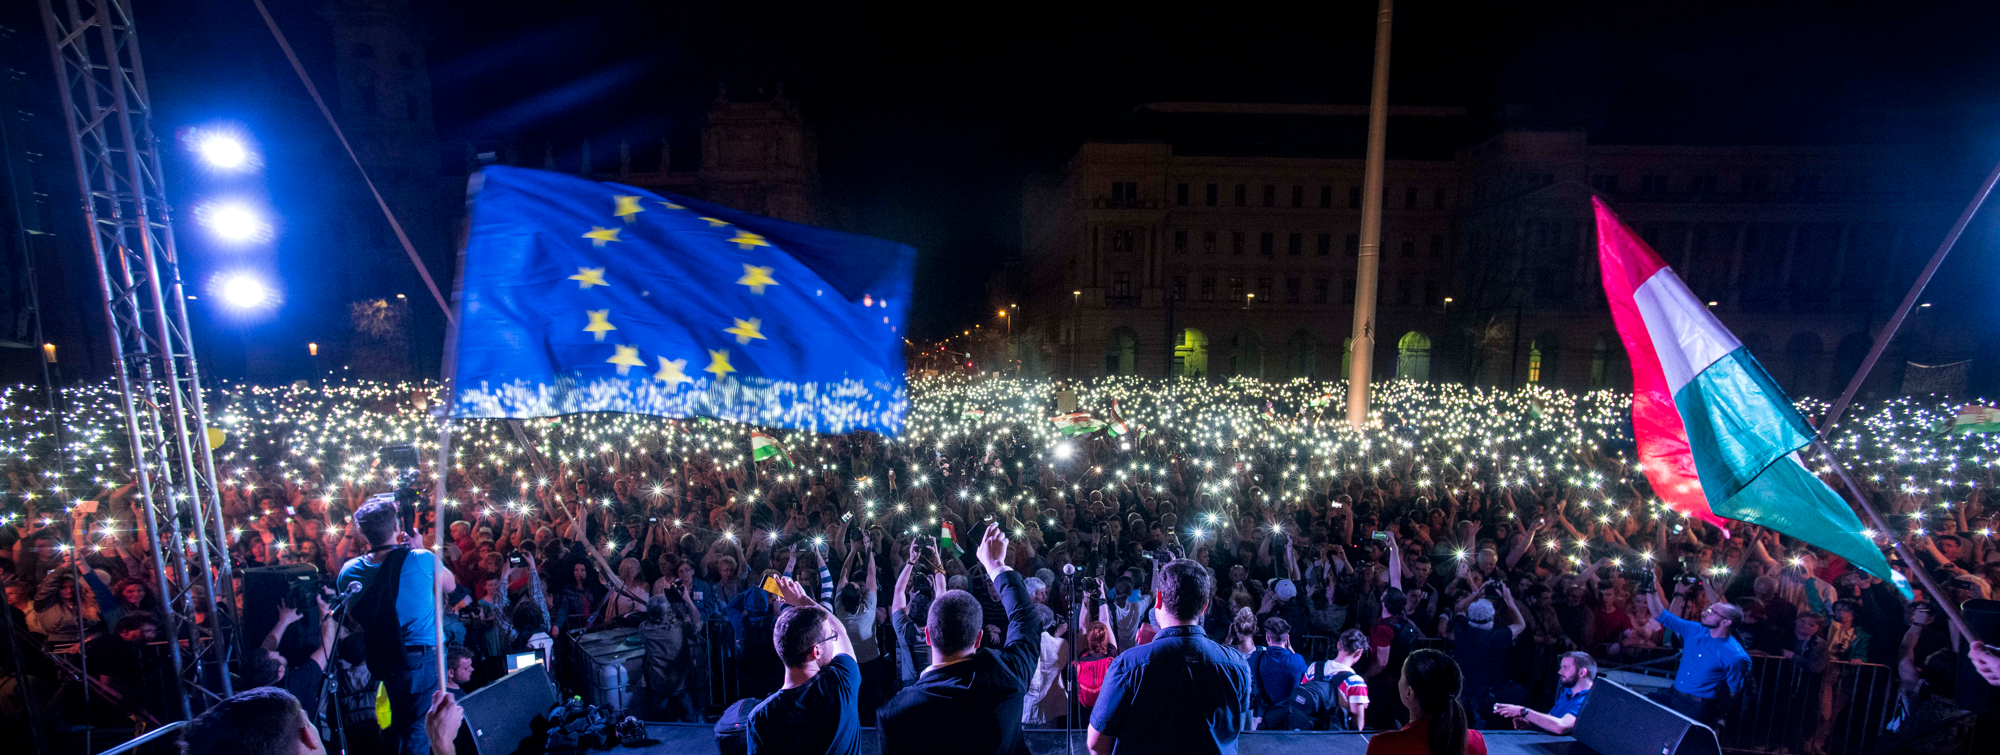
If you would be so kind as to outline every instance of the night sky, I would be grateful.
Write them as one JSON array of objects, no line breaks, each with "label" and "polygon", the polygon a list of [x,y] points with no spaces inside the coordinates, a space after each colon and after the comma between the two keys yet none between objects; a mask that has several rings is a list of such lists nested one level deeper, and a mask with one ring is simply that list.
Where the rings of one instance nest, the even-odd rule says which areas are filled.
[{"label": "night sky", "polygon": [[[440,139],[516,140],[536,156],[543,140],[691,138],[719,81],[744,94],[782,82],[820,138],[822,175],[829,199],[859,232],[902,241],[921,250],[912,331],[920,336],[955,331],[984,313],[986,283],[1018,255],[1020,186],[1029,174],[1056,171],[1086,138],[1113,133],[1136,105],[1156,101],[1366,103],[1376,4],[1346,1],[1331,9],[1225,15],[1223,6],[1119,4],[934,8],[895,4],[850,9],[849,4],[550,2],[543,0],[415,0],[425,29]],[[1507,126],[1588,127],[1600,142],[1762,144],[1906,142],[1948,146],[1982,164],[2000,150],[2000,47],[1992,43],[2000,8],[1990,3],[1404,2],[1397,10],[1390,99],[1395,104],[1464,106],[1470,139]],[[218,116],[250,124],[265,142],[282,142],[290,129],[324,129],[248,0],[210,0],[189,4],[136,0],[163,131]],[[279,177],[353,169],[343,162],[277,151],[272,156],[272,200],[284,214],[313,213],[312,182]],[[323,49],[324,22],[306,7],[280,8],[281,20],[302,50]],[[246,324],[245,341],[326,331],[308,320],[327,313],[289,308],[284,332]],[[310,280],[288,280],[288,301],[313,302]]]}]

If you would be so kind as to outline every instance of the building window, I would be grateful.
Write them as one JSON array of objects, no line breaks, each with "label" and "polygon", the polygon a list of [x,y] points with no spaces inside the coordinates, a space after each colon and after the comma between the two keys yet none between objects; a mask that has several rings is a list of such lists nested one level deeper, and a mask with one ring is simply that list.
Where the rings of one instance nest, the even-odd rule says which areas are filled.
[{"label": "building window", "polygon": [[1403,306],[1407,306],[1412,303],[1413,295],[1413,282],[1407,278],[1399,278],[1397,282],[1397,304]]},{"label": "building window", "polygon": [[1116,230],[1111,233],[1110,239],[1111,243],[1111,251],[1118,252],[1128,252],[1135,251],[1137,232],[1132,230]]},{"label": "building window", "polygon": [[1185,230],[1176,230],[1174,233],[1174,251],[1177,253],[1186,253],[1188,244],[1188,232]]},{"label": "building window", "polygon": [[1240,302],[1244,301],[1246,292],[1244,278],[1240,276],[1232,276],[1228,279],[1229,293],[1229,297],[1230,301]]},{"label": "building window", "polygon": [[1303,208],[1305,205],[1305,187],[1301,185],[1296,185],[1292,187],[1292,207],[1297,208]]},{"label": "building window", "polygon": [[1442,235],[1431,235],[1429,241],[1430,257],[1434,259],[1440,259],[1444,257],[1445,247],[1445,237]]},{"label": "building window", "polygon": [[1414,235],[1407,235],[1401,245],[1401,256],[1404,258],[1414,258],[1416,255],[1416,241]]},{"label": "building window", "polygon": [[1178,183],[1176,186],[1176,204],[1179,206],[1187,206],[1189,203],[1189,194],[1190,196],[1189,184],[1185,183]]},{"label": "building window", "polygon": [[1343,281],[1343,303],[1349,305],[1355,304],[1356,296],[1356,282],[1354,278],[1345,278]]},{"label": "building window", "polygon": [[1284,303],[1294,304],[1299,303],[1301,298],[1302,282],[1300,278],[1286,278],[1285,294]]},{"label": "building window", "polygon": [[1265,207],[1275,207],[1276,197],[1276,185],[1263,185],[1263,190],[1262,205]]},{"label": "building window", "polygon": [[1419,191],[1418,187],[1412,186],[1406,188],[1405,200],[1406,209],[1417,209],[1418,205]]},{"label": "building window", "polygon": [[1330,209],[1333,205],[1333,187],[1329,185],[1324,185],[1320,187],[1320,194],[1319,207],[1323,209]]},{"label": "building window", "polygon": [[1201,279],[1200,288],[1200,300],[1205,302],[1214,300],[1215,286],[1215,278],[1212,276],[1205,276]]},{"label": "building window", "polygon": [[1597,192],[1607,194],[1615,194],[1618,190],[1618,174],[1598,174],[1591,177],[1591,188]]},{"label": "building window", "polygon": [[1259,277],[1257,280],[1257,296],[1264,299],[1267,302],[1271,301],[1273,292],[1273,278],[1269,277]]},{"label": "building window", "polygon": [[1239,231],[1232,231],[1231,255],[1242,255],[1245,251],[1245,232]]},{"label": "building window", "polygon": [[1662,194],[1668,191],[1668,177],[1661,175],[1646,175],[1641,177],[1641,192],[1648,194]]},{"label": "building window", "polygon": [[1174,276],[1171,280],[1171,298],[1178,300],[1185,301],[1187,296],[1187,280],[1185,276]]},{"label": "building window", "polygon": [[1330,290],[1330,279],[1324,278],[1317,278],[1315,283],[1313,304],[1324,304],[1328,303]]},{"label": "building window", "polygon": [[1316,252],[1317,256],[1330,256],[1331,242],[1332,235],[1329,233],[1322,233],[1317,235],[1316,240]]},{"label": "building window", "polygon": [[1111,188],[1111,198],[1113,202],[1124,203],[1138,202],[1137,182],[1113,182]]},{"label": "building window", "polygon": [[1359,245],[1359,234],[1351,233],[1345,236],[1344,247],[1346,256],[1351,257],[1358,257]]},{"label": "building window", "polygon": [[1701,194],[1711,194],[1716,191],[1717,183],[1717,176],[1711,175],[1701,175],[1690,178],[1690,185],[1689,190],[1694,193]]},{"label": "building window", "polygon": [[1206,185],[1205,190],[1205,205],[1212,207],[1218,205],[1219,188],[1217,184],[1211,183]]},{"label": "building window", "polygon": [[1361,209],[1362,205],[1362,187],[1358,186],[1351,186],[1348,198],[1348,209]]},{"label": "building window", "polygon": [[1204,231],[1202,248],[1204,254],[1215,254],[1217,251],[1218,240],[1216,231],[1210,230]]},{"label": "building window", "polygon": [[1242,207],[1248,206],[1247,184],[1236,184],[1234,194],[1235,206]]},{"label": "building window", "polygon": [[1447,208],[1447,190],[1444,188],[1438,188],[1434,190],[1433,201],[1433,210],[1443,210]]},{"label": "building window", "polygon": [[1115,297],[1128,297],[1132,295],[1131,272],[1115,272],[1112,288],[1112,295]]},{"label": "building window", "polygon": [[1270,231],[1260,232],[1259,247],[1260,255],[1269,258],[1274,256],[1274,233]]},{"label": "building window", "polygon": [[1426,280],[1424,288],[1424,306],[1437,306],[1439,299],[1439,292],[1440,288],[1438,282],[1433,280]]},{"label": "building window", "polygon": [[1288,236],[1288,256],[1300,256],[1303,251],[1303,234],[1299,233],[1290,233]]}]

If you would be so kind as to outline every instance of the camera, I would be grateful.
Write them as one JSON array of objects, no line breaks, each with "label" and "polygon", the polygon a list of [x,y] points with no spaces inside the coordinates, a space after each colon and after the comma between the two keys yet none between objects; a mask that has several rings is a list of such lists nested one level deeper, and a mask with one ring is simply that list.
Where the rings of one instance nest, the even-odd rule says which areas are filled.
[{"label": "camera", "polygon": [[528,565],[526,552],[518,549],[510,552],[507,557],[507,561],[511,566],[520,567],[525,567]]},{"label": "camera", "polygon": [[1650,564],[1641,562],[1628,565],[1622,565],[1619,569],[1620,576],[1632,583],[1636,594],[1644,595],[1654,593],[1657,586],[1657,582],[1653,569]]},{"label": "camera", "polygon": [[1095,577],[1084,577],[1080,583],[1079,588],[1082,593],[1087,595],[1091,594],[1095,594],[1101,591],[1101,582]]},{"label": "camera", "polygon": [[1482,593],[1484,597],[1492,601],[1501,601],[1503,597],[1500,583],[1496,581],[1487,581],[1482,588]]},{"label": "camera", "polygon": [[322,576],[313,574],[297,576],[287,588],[286,592],[281,600],[283,605],[305,613],[308,609],[316,606],[316,598],[326,597],[330,600],[333,594],[332,586]]}]

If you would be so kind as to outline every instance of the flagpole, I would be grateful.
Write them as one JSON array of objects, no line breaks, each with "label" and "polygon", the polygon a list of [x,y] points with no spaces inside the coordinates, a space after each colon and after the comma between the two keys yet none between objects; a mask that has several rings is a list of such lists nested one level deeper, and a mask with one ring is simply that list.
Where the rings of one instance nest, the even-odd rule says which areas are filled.
[{"label": "flagpole", "polygon": [[2000,181],[2000,163],[1996,163],[1945,237],[1925,268],[1921,271],[1894,314],[1879,333],[1861,365],[1838,399],[1828,411],[1819,428],[1819,437],[1824,438],[1850,405],[1865,380],[1908,316],[1917,305],[1917,301],[1943,261],[1959,240],[1967,226]]},{"label": "flagpole", "polygon": [[[438,456],[434,465],[433,508],[434,554],[438,561],[437,569],[445,569],[445,543],[448,532],[444,517],[445,504],[449,494],[448,478],[452,467],[451,460],[452,408],[455,404],[453,381],[459,325],[455,310],[447,309],[447,326],[440,365],[440,392],[436,415],[439,419],[438,438]],[[436,617],[435,639],[438,659],[439,691],[450,687],[446,657],[447,644],[444,629],[445,597],[441,582],[434,576],[432,590],[434,594]],[[453,284],[450,302],[454,305],[460,300],[466,241],[470,237],[468,227],[457,244]],[[471,204],[481,188],[483,175],[475,169],[468,179],[466,194],[466,222],[469,226]],[[428,707],[428,700],[419,702]]]},{"label": "flagpole", "polygon": [[1931,598],[1941,608],[1952,627],[1969,641],[1978,639],[1966,623],[1958,607],[1950,603],[1943,591],[1906,543],[1896,538],[1884,519],[1864,494],[1823,438],[1815,438],[1812,445],[1825,459],[1848,493],[1867,518],[1871,527],[1889,539],[1892,548],[1903,560]]},{"label": "flagpole", "polygon": [[1365,425],[1375,340],[1385,153],[1387,97],[1393,0],[1379,0],[1375,56],[1364,167],[1362,217],[1359,240],[1347,394],[1347,419],[1350,426],[1359,431]]}]

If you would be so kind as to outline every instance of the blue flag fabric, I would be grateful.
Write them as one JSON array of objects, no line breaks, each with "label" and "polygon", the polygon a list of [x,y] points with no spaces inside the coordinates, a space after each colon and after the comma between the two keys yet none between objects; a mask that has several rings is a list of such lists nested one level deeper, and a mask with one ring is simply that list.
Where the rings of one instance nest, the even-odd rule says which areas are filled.
[{"label": "blue flag fabric", "polygon": [[858,430],[900,433],[907,406],[902,343],[915,251],[902,244],[772,219],[692,199],[542,171],[491,165],[478,177],[461,280],[451,416],[463,418],[521,418],[604,411],[680,417],[706,416],[761,425],[837,433]]}]

